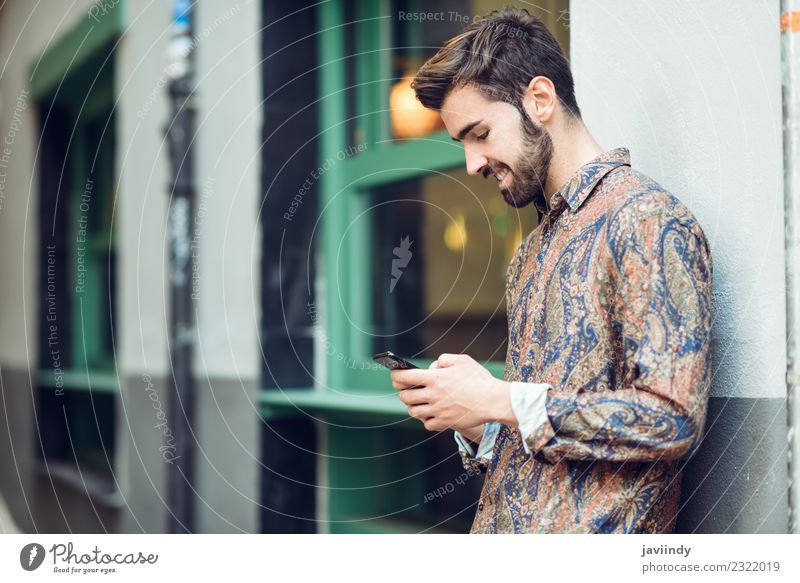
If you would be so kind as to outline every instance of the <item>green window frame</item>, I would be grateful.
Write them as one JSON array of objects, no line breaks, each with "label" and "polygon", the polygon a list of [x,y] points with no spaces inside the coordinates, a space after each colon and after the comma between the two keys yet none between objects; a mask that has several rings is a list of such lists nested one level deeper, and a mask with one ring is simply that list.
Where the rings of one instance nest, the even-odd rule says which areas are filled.
[{"label": "green window frame", "polygon": [[[351,15],[345,0],[334,0],[318,5],[319,159],[337,161],[318,178],[320,223],[317,238],[319,269],[325,285],[315,297],[322,308],[316,312],[325,335],[325,349],[316,351],[314,373],[320,380],[315,387],[286,388],[261,392],[260,398],[264,420],[305,416],[320,420],[321,443],[318,484],[326,501],[319,516],[330,531],[356,533],[446,531],[463,526],[441,525],[420,502],[437,486],[432,468],[444,462],[443,472],[461,470],[455,461],[456,447],[449,432],[429,435],[408,413],[393,388],[387,370],[373,365],[371,354],[393,347],[374,345],[367,332],[358,332],[349,321],[370,322],[373,316],[372,232],[369,221],[352,221],[368,209],[373,191],[391,184],[464,167],[464,150],[444,131],[409,140],[392,140],[388,107],[391,84],[391,23],[386,1],[354,0]],[[350,81],[346,37],[351,19],[358,23],[352,39],[357,58]],[[494,376],[503,378],[504,361],[483,362]],[[351,143],[368,145],[352,155],[339,156]],[[354,82],[354,107],[349,103],[348,82]],[[455,512],[469,514],[474,507],[467,502]],[[560,0],[545,3],[553,15]],[[429,366],[430,360],[414,359],[419,366]]]},{"label": "green window frame", "polygon": [[[113,508],[120,506],[114,475],[116,463],[115,449],[119,384],[114,357],[112,332],[116,285],[111,286],[108,277],[115,276],[112,264],[118,256],[116,234],[111,223],[116,183],[116,128],[114,74],[115,48],[125,28],[126,8],[124,0],[111,5],[103,6],[99,0],[87,17],[81,19],[30,64],[29,89],[42,117],[52,114],[68,125],[70,132],[65,175],[71,180],[60,189],[58,214],[51,220],[64,222],[64,239],[56,241],[64,247],[63,281],[58,282],[65,318],[59,317],[59,372],[51,361],[40,362],[36,375],[37,393],[37,418],[53,419],[52,425],[45,422],[38,427],[43,470],[50,478],[57,477]],[[40,236],[43,243],[50,237],[50,231],[43,228]],[[64,454],[58,441],[69,442],[68,452]],[[101,301],[107,296],[111,304]]]},{"label": "green window frame", "polygon": [[[393,393],[387,370],[373,366],[371,355],[385,347],[373,345],[367,334],[357,332],[349,323],[347,313],[353,314],[358,321],[369,321],[373,308],[370,283],[373,279],[371,234],[366,220],[351,224],[351,219],[366,211],[369,204],[368,196],[373,189],[401,181],[423,177],[433,172],[443,172],[465,167],[463,147],[452,141],[450,135],[443,130],[424,137],[406,140],[392,140],[387,105],[391,83],[389,18],[381,10],[383,3],[360,0],[356,4],[358,27],[356,38],[356,53],[361,56],[356,66],[356,112],[358,140],[369,145],[365,150],[343,160],[321,178],[322,201],[323,257],[327,294],[325,298],[327,314],[326,329],[336,350],[327,357],[327,386],[338,391]],[[323,71],[329,66],[323,63],[322,94],[329,103],[321,109],[321,128],[330,128],[323,134],[321,159],[335,158],[347,143],[344,101],[344,71]],[[341,67],[341,49],[334,60],[335,49],[344,46],[340,22],[322,22],[322,62]],[[491,361],[485,364],[493,375],[503,378],[503,361]],[[429,366],[433,360],[416,359],[418,366]],[[338,249],[347,230],[348,248]],[[340,11],[329,18],[342,17]]]},{"label": "green window frame", "polygon": [[[323,367],[318,362],[314,368],[326,371],[325,389],[313,391],[308,387],[261,393],[265,414],[274,416],[297,408],[406,417],[406,408],[397,398],[386,370],[375,366],[370,356],[385,347],[373,345],[368,335],[354,330],[347,317],[350,313],[359,321],[369,321],[373,309],[370,226],[365,220],[351,223],[350,219],[366,211],[370,190],[397,182],[464,167],[463,147],[453,142],[445,130],[415,140],[391,140],[388,112],[385,108],[391,87],[388,15],[382,12],[383,2],[355,1],[356,26],[355,51],[359,56],[355,68],[355,133],[360,144],[370,144],[365,150],[338,160],[348,143],[346,64],[343,1],[336,0],[319,5],[319,82],[320,160],[337,160],[336,164],[319,177],[321,223],[320,254],[327,292],[318,300],[324,304],[325,354]],[[501,360],[485,363],[493,375],[502,378],[505,366]],[[416,359],[417,365],[428,366],[433,360]],[[346,246],[340,244],[347,233]]]},{"label": "green window frame", "polygon": [[[407,510],[420,506],[427,488],[425,474],[433,462],[422,452],[427,447],[424,430],[411,418],[393,388],[387,370],[374,366],[370,356],[381,347],[373,346],[367,334],[355,332],[348,320],[348,312],[363,322],[372,314],[370,224],[349,219],[363,213],[369,204],[368,193],[378,187],[464,166],[464,151],[443,131],[421,138],[399,142],[390,140],[389,113],[381,109],[388,101],[390,86],[390,64],[385,44],[390,37],[387,16],[381,16],[381,3],[358,0],[355,4],[356,27],[355,50],[360,57],[355,66],[355,139],[370,146],[343,160],[336,156],[348,146],[348,138],[344,3],[338,0],[319,5],[319,125],[323,130],[319,137],[319,160],[336,159],[337,163],[319,178],[321,229],[319,247],[326,292],[317,299],[323,304],[325,343],[333,349],[324,351],[325,363],[315,362],[316,371],[327,370],[323,387],[262,391],[260,397],[265,420],[306,414],[326,422],[320,429],[325,435],[326,451],[319,452],[326,458],[319,484],[325,484],[328,528],[331,532],[354,533],[445,531],[423,515],[396,517],[397,511],[386,510],[387,499],[395,506]],[[455,453],[455,446],[442,435],[437,437],[446,459]],[[503,377],[503,362],[487,363],[493,374]],[[432,361],[415,360],[422,367]],[[346,247],[340,245],[347,229]]]},{"label": "green window frame", "polygon": [[[114,185],[114,148],[100,150],[96,154],[90,151],[90,134],[93,125],[102,124],[104,143],[115,142],[115,99],[112,51],[125,29],[126,7],[123,0],[111,6],[105,6],[98,0],[97,18],[83,18],[31,64],[29,88],[34,101],[43,106],[55,99],[63,100],[75,121],[69,163],[73,171],[66,211],[71,229],[68,240],[76,246],[69,252],[69,260],[77,262],[77,239],[81,197],[87,187],[88,167],[95,173],[94,181]],[[113,355],[102,351],[99,339],[107,330],[109,316],[98,311],[100,294],[108,293],[99,275],[103,267],[101,260],[104,249],[116,254],[117,243],[113,228],[100,230],[90,227],[87,231],[83,259],[86,266],[85,294],[76,292],[77,276],[75,270],[70,270],[70,307],[72,324],[68,335],[70,366],[63,374],[63,388],[70,390],[86,390],[115,393],[119,390]],[[91,215],[110,214],[111,196],[92,199]],[[37,374],[39,386],[57,388],[51,369],[40,369]],[[86,63],[104,64],[100,74]]]}]

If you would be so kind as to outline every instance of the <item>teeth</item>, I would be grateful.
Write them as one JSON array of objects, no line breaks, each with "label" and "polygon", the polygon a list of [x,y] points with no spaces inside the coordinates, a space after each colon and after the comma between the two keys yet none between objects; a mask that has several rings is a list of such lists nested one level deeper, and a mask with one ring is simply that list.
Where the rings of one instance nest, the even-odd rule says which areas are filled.
[{"label": "teeth", "polygon": [[506,170],[502,170],[504,171],[497,172],[495,175],[496,181],[501,182],[506,176],[508,171]]}]

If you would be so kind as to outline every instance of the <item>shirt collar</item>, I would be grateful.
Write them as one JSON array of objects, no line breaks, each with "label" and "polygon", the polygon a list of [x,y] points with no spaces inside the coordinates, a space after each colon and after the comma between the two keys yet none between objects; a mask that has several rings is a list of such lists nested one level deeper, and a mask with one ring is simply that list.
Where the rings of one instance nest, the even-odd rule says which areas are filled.
[{"label": "shirt collar", "polygon": [[575,173],[550,200],[550,207],[551,211],[562,210],[564,200],[573,212],[577,210],[589,196],[604,176],[617,167],[625,165],[630,166],[630,154],[628,148],[618,148],[602,153],[578,169]]}]

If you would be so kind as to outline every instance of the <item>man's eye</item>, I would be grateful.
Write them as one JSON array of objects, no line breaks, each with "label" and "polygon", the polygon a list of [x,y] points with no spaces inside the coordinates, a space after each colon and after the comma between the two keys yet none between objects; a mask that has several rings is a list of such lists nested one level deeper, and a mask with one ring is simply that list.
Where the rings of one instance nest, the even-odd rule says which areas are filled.
[{"label": "man's eye", "polygon": [[489,133],[488,129],[486,132],[478,136],[477,139],[478,141],[482,141],[486,139],[488,137]]}]

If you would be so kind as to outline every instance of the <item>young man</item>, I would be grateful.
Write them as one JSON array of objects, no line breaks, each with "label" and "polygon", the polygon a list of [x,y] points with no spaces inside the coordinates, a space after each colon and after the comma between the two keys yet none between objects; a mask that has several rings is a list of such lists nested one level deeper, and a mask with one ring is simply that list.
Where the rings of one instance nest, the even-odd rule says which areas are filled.
[{"label": "young man", "polygon": [[467,172],[495,178],[506,203],[519,209],[533,203],[542,217],[537,228],[522,241],[509,266],[506,283],[509,335],[504,380],[498,380],[468,355],[442,354],[429,370],[392,371],[393,384],[411,414],[433,432],[453,428],[465,467],[487,472],[471,532],[672,532],[678,510],[682,461],[695,451],[703,432],[711,374],[710,368],[712,264],[705,236],[688,208],[652,180],[631,168],[627,149],[603,151],[585,127],[574,94],[572,75],[563,52],[539,19],[520,9],[508,8],[488,14],[445,44],[420,70],[412,84],[422,105],[439,111],[450,135],[464,144]]}]

